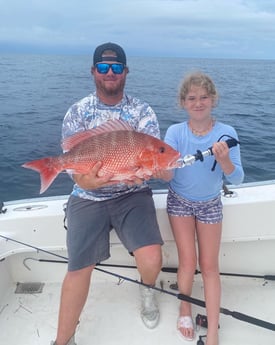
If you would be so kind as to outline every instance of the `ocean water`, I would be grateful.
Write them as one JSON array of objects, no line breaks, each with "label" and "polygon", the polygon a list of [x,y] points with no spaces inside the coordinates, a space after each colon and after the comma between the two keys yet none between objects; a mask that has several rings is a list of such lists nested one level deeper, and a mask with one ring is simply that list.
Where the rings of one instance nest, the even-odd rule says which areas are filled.
[{"label": "ocean water", "polygon": [[[39,174],[21,166],[24,162],[46,156],[61,154],[60,143],[61,125],[64,116],[70,105],[94,90],[93,80],[90,74],[91,56],[21,55],[0,55],[0,99],[1,103],[0,114],[0,200],[5,201],[39,196],[40,183]],[[275,159],[275,60],[238,60],[129,57],[128,64],[130,69],[125,91],[148,102],[156,111],[160,123],[162,139],[168,126],[186,119],[186,114],[178,107],[177,100],[178,87],[183,75],[192,70],[201,70],[209,74],[215,82],[220,96],[219,104],[212,113],[219,120],[234,126],[238,133],[241,144],[242,160],[245,172],[245,183],[275,179],[274,165]],[[61,173],[50,187],[42,196],[63,195],[71,192],[72,182],[66,173]],[[159,181],[152,181],[151,186],[156,189],[166,188],[166,183]]]}]

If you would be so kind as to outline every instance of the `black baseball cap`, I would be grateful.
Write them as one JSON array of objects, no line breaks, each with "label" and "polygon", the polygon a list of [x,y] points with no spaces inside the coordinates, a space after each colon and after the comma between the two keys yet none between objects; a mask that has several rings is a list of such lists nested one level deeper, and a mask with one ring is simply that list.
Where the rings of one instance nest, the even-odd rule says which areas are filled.
[{"label": "black baseball cap", "polygon": [[[93,61],[93,65],[95,65],[100,62],[105,61],[116,61],[125,65],[126,65],[126,55],[122,47],[117,44],[109,42],[98,46],[95,50],[94,52]],[[106,56],[102,57],[103,53],[108,50],[112,51],[116,54],[116,58],[115,56],[109,56],[111,57]]]}]

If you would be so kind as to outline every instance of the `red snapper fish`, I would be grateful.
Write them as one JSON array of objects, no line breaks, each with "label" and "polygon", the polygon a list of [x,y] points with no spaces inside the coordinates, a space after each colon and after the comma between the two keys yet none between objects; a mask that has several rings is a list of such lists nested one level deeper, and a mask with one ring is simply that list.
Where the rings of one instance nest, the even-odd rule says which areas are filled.
[{"label": "red snapper fish", "polygon": [[48,157],[28,162],[22,165],[25,168],[31,169],[40,173],[41,185],[40,194],[46,191],[60,172],[68,170],[76,174],[87,174],[98,160],[103,163],[97,175],[101,177],[106,175],[113,174],[111,181],[120,182],[133,179],[135,177],[142,178],[152,175],[159,170],[167,170],[177,167],[177,161],[180,156],[180,153],[161,140],[147,134],[135,131],[129,124],[120,120],[111,120],[96,128],[84,131],[75,134],[63,140],[62,147],[65,153],[54,157]]}]

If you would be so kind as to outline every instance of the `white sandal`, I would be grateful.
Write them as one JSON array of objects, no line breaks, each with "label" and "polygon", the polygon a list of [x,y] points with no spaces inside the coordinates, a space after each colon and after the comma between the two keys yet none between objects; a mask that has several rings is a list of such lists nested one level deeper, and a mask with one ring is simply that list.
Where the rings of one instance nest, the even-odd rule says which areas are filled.
[{"label": "white sandal", "polygon": [[[180,316],[178,319],[177,324],[178,334],[179,332],[180,336],[184,338],[184,340],[186,340],[190,341],[194,340],[195,336],[194,328],[194,324],[191,316]],[[192,337],[188,337],[184,336],[180,330],[181,328],[188,329],[192,329],[193,331],[193,335]]]}]

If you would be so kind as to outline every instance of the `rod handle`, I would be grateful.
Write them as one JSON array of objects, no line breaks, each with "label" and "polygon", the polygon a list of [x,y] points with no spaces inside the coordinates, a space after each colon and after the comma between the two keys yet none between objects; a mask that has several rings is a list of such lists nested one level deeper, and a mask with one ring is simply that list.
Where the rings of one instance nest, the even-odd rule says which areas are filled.
[{"label": "rod handle", "polygon": [[[230,138],[225,141],[227,144],[228,148],[231,148],[237,146],[239,143],[240,145],[240,142],[234,138]],[[212,156],[213,154],[212,147],[211,147],[208,149],[211,153]]]}]

